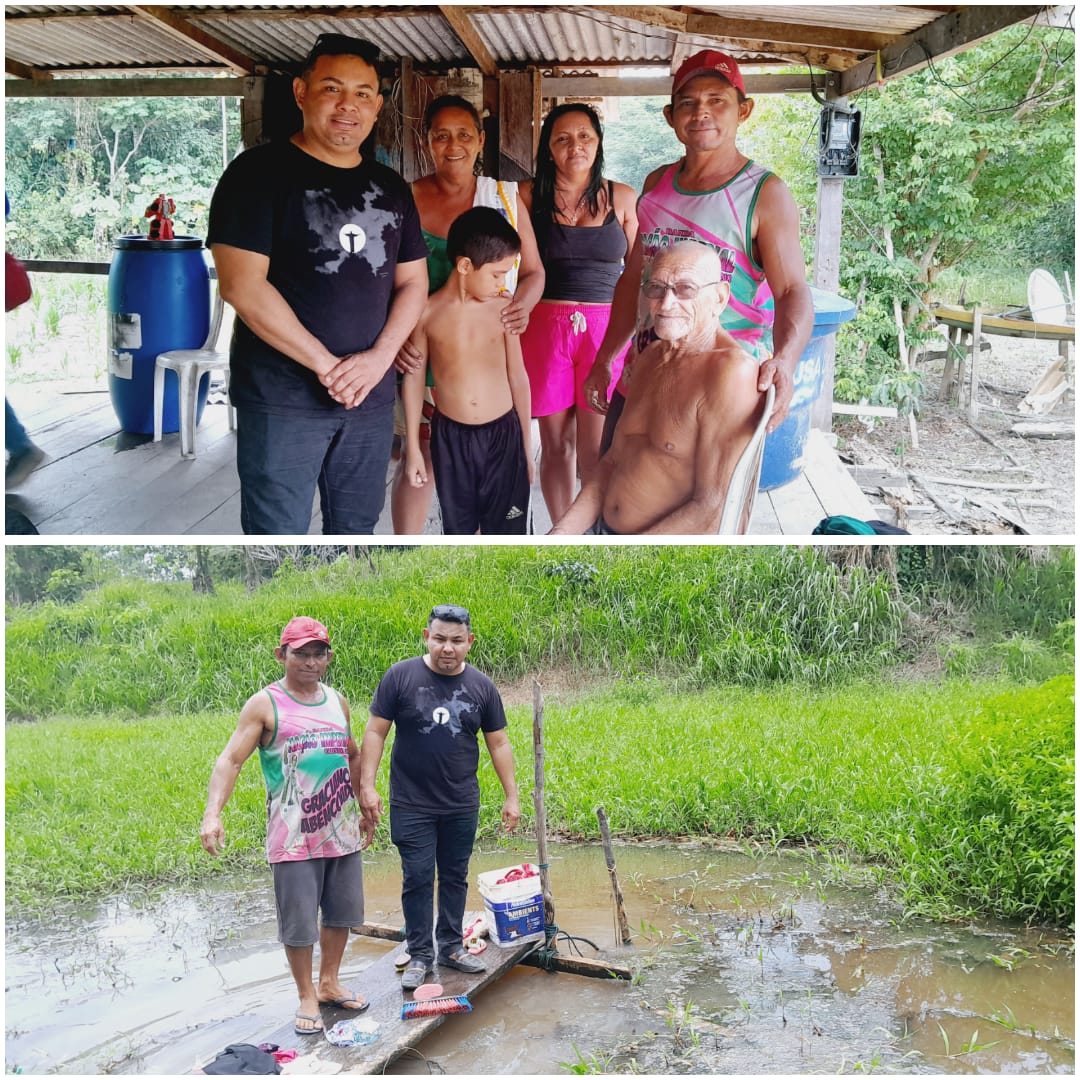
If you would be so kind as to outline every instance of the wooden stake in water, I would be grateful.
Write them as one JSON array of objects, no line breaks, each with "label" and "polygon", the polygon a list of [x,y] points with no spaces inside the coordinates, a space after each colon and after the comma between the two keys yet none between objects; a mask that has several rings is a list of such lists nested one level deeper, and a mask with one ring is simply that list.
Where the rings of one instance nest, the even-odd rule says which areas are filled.
[{"label": "wooden stake in water", "polygon": [[550,885],[546,832],[546,817],[544,785],[543,699],[541,686],[538,681],[534,681],[533,710],[534,798],[534,809],[536,824],[538,859],[544,908],[545,925],[554,925],[554,908]]},{"label": "wooden stake in water", "polygon": [[618,878],[608,822],[605,809],[599,806],[596,811],[600,828],[603,847],[607,866],[611,880],[617,923],[617,933],[622,945],[628,945],[631,941],[631,934],[626,917],[623,897]]}]

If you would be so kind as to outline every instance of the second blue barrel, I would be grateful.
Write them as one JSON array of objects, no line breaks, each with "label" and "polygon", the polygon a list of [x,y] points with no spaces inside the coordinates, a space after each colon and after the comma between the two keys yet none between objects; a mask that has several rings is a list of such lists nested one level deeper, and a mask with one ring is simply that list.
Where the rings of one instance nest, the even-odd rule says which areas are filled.
[{"label": "second blue barrel", "polygon": [[801,356],[794,376],[794,391],[787,418],[777,430],[768,436],[765,441],[759,490],[773,489],[793,480],[802,473],[806,442],[810,428],[812,406],[821,392],[824,369],[825,347],[829,337],[836,333],[840,325],[855,317],[856,305],[841,296],[811,287],[815,316],[811,338]]},{"label": "second blue barrel", "polygon": [[[197,237],[180,237],[170,240],[152,240],[143,236],[123,236],[116,239],[108,280],[108,384],[114,409],[124,431],[145,434],[153,434],[153,382],[157,354],[170,350],[203,347],[210,326],[209,273],[203,253],[203,241]],[[176,372],[166,371],[162,431],[174,432],[179,429],[178,384]],[[205,402],[208,380],[203,380],[198,403],[199,416]]]}]

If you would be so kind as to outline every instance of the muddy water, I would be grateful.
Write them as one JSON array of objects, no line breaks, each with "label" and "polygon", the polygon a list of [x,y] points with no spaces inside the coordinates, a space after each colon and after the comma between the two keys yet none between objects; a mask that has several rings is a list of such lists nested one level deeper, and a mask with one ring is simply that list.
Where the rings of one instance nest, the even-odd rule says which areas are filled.
[{"label": "muddy water", "polygon": [[[638,973],[632,985],[517,968],[476,998],[474,1013],[453,1018],[389,1071],[396,1073],[563,1073],[573,1064],[606,1071],[726,1073],[917,1072],[1074,1072],[1074,956],[1064,936],[986,922],[957,926],[900,920],[901,911],[875,890],[829,886],[815,866],[793,855],[760,859],[687,847],[630,845],[616,850],[634,943],[617,948],[607,872],[598,849],[560,847],[552,855],[553,886],[560,929],[599,945],[601,957],[632,966]],[[295,1010],[292,987],[275,931],[267,877],[184,893],[164,891],[66,911],[43,926],[8,920],[6,958],[6,1066],[26,1072],[184,1074],[232,1042],[259,1042]],[[394,854],[379,854],[365,866],[368,919],[398,925],[398,868]],[[353,936],[342,967],[350,984],[363,990],[364,969],[392,945]],[[504,849],[476,854],[473,875],[529,856]],[[583,955],[599,955],[582,941]]]}]

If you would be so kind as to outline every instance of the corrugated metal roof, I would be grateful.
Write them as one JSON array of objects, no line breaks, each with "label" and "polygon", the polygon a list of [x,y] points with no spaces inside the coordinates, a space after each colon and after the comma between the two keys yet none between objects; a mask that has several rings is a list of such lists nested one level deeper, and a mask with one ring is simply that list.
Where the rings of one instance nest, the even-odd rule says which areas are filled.
[{"label": "corrugated metal roof", "polygon": [[[7,71],[16,74],[159,69],[288,71],[303,57],[317,33],[332,31],[362,36],[376,43],[387,58],[410,57],[419,68],[477,67],[477,62],[440,7],[432,4],[391,7],[287,5],[199,5],[128,7],[117,5],[7,5],[5,11]],[[930,29],[956,12],[975,13],[991,9],[957,5],[762,5],[633,6],[475,5],[453,11],[454,20],[464,20],[498,67],[671,66],[692,50],[712,44],[756,64],[806,63],[841,72],[912,33]],[[1015,7],[1016,20],[1044,9]]]},{"label": "corrugated metal roof", "polygon": [[543,66],[576,66],[619,63],[629,65],[668,62],[677,36],[672,32],[658,31],[626,18],[607,14],[600,9],[582,10],[554,7],[542,13],[519,13],[510,7],[500,10],[474,14],[471,21],[499,63],[507,66],[538,62],[537,58],[544,57]]}]

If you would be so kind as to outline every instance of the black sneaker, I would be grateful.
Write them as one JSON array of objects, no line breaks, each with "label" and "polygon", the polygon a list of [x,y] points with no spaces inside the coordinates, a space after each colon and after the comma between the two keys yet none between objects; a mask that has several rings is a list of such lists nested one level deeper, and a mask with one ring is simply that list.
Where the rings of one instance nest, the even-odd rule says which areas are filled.
[{"label": "black sneaker", "polygon": [[481,960],[471,954],[463,949],[439,959],[439,965],[451,968],[470,974],[478,974],[486,971],[486,964]]}]

